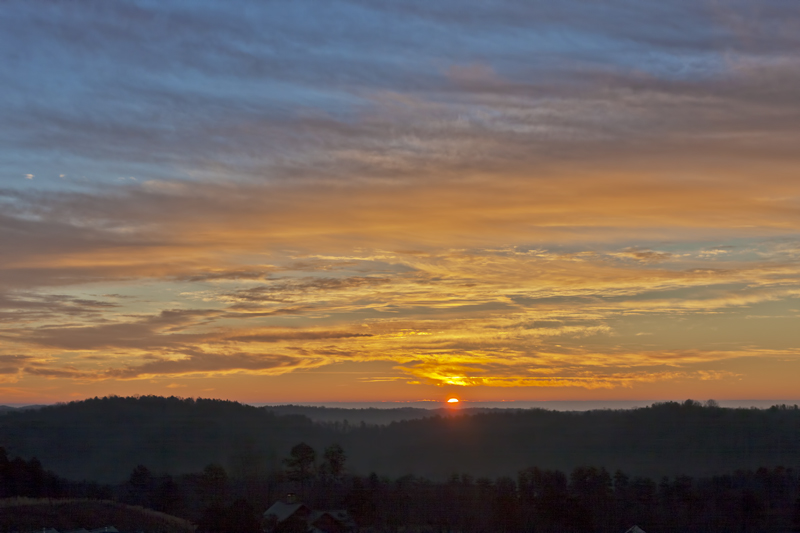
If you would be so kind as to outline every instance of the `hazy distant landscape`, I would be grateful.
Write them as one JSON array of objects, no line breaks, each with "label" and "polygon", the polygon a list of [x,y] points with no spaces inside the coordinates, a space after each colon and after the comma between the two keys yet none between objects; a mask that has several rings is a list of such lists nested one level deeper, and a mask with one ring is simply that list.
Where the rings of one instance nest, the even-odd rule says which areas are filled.
[{"label": "hazy distant landscape", "polygon": [[63,477],[113,483],[123,480],[138,463],[157,471],[172,474],[195,472],[214,462],[232,471],[256,464],[263,472],[276,471],[292,445],[305,441],[319,450],[337,442],[348,451],[350,471],[364,476],[372,472],[388,476],[419,475],[441,480],[460,473],[482,476],[514,475],[519,469],[531,466],[569,470],[578,466],[593,465],[649,476],[729,474],[733,469],[800,465],[800,411],[792,404],[765,409],[708,407],[698,402],[666,402],[643,408],[624,410],[554,411],[539,409],[349,409],[300,406],[250,406],[228,401],[155,397],[124,398],[109,397],[31,409],[11,410],[0,418],[0,442],[11,454],[38,458]]},{"label": "hazy distant landscape", "polygon": [[[795,405],[776,405],[767,409],[721,407],[714,402],[666,402],[629,410],[556,411],[539,409],[348,409],[301,406],[250,406],[222,400],[146,396],[101,398],[37,408],[6,410],[0,418],[0,444],[7,454],[4,486],[5,496],[52,496],[109,499],[149,507],[204,524],[241,514],[256,517],[288,491],[299,491],[313,504],[344,507],[367,524],[386,526],[390,516],[403,523],[424,524],[434,520],[455,521],[454,506],[473,504],[452,502],[441,508],[406,509],[399,519],[396,498],[448,500],[448,493],[463,491],[462,498],[487,498],[485,505],[507,505],[513,512],[506,519],[517,525],[542,515],[543,498],[550,498],[546,531],[614,531],[627,519],[645,520],[653,532],[666,531],[683,520],[667,511],[672,506],[697,506],[692,523],[716,530],[721,497],[742,514],[741,498],[753,498],[754,514],[746,519],[776,532],[793,522],[800,499],[800,409]],[[292,477],[291,457],[300,443],[316,453],[305,478]],[[326,453],[340,448],[343,468],[331,470]],[[500,519],[487,510],[486,527]],[[577,516],[570,506],[584,509]],[[698,523],[697,513],[708,515]]]}]

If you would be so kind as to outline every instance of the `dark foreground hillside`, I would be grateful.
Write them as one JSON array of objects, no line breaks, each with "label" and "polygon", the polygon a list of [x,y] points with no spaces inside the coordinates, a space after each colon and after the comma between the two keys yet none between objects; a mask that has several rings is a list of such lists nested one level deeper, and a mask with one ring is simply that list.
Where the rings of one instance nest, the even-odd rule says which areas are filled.
[{"label": "dark foreground hillside", "polygon": [[387,476],[419,475],[442,480],[455,473],[492,477],[515,474],[521,469],[533,466],[569,471],[578,466],[593,465],[656,478],[665,475],[711,475],[747,469],[800,466],[800,409],[778,405],[768,410],[723,408],[691,402],[661,404],[646,408],[615,411],[563,412],[534,409],[437,416],[376,426],[353,426],[327,422],[319,425],[302,415],[278,415],[268,410],[226,401],[151,397],[127,398],[111,397],[0,415],[0,443],[10,454],[36,458],[63,477],[116,483],[125,479],[136,465],[143,464],[155,472],[177,474],[199,471],[212,462],[223,465],[232,476],[277,471],[293,445],[303,441],[320,450],[338,442],[347,451],[350,471],[364,475],[374,471]]},{"label": "dark foreground hillside", "polygon": [[0,531],[33,531],[51,528],[63,531],[82,529],[95,529],[108,526],[112,526],[121,531],[157,531],[163,533],[192,533],[196,529],[189,521],[141,507],[128,505],[110,501],[79,499],[67,499],[57,500],[43,499],[13,498],[0,501]]}]

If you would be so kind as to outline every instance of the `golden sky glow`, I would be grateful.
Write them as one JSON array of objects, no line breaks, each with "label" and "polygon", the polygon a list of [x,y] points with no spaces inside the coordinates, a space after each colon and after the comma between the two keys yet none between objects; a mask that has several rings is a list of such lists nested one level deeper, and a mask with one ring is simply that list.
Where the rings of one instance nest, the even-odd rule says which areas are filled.
[{"label": "golden sky glow", "polygon": [[[177,6],[138,7],[140,14],[164,10],[175,24],[131,27],[134,39],[113,30],[134,15],[117,6],[89,13],[34,12],[20,2],[11,38],[29,57],[2,62],[8,91],[0,183],[0,403],[52,402],[105,394],[168,394],[230,398],[245,401],[407,401],[457,396],[463,400],[797,398],[796,376],[800,373],[800,162],[795,139],[800,138],[800,53],[796,25],[777,2],[736,4],[677,2],[665,9],[687,24],[679,36],[655,23],[663,16],[642,5],[637,24],[621,23],[614,1],[592,15],[577,1],[529,11],[499,1],[492,12],[464,21],[459,2],[437,11],[341,5],[342,36],[281,10],[293,32],[233,36],[226,30],[242,22],[235,13],[220,14],[211,3],[188,14]],[[64,32],[33,43],[30,30],[49,24],[94,28],[103,45],[87,47]],[[436,25],[446,41],[415,39],[421,22]],[[370,16],[395,20],[388,35],[375,35]],[[42,80],[45,74],[65,79],[58,92]],[[265,25],[277,17],[266,8],[255,17]],[[119,76],[104,77],[104,65],[116,65]],[[154,62],[150,42],[170,67]],[[198,27],[209,40],[192,46]]]}]

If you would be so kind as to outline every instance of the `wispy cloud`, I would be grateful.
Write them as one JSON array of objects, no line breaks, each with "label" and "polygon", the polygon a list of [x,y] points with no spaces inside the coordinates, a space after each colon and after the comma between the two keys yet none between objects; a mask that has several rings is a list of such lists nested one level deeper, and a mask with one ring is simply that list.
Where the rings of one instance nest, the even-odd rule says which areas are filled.
[{"label": "wispy cloud", "polygon": [[796,140],[800,135],[800,33],[793,7],[779,1],[718,3],[682,0],[652,5],[575,0],[534,4],[507,1],[297,2],[253,6],[246,16],[222,2],[207,0],[193,5],[89,2],[77,10],[54,3],[9,2],[0,15],[0,49],[16,51],[0,60],[3,174],[0,178],[0,376],[19,385],[12,394],[47,383],[135,381],[254,375],[299,379],[305,369],[344,364],[378,365],[386,387],[469,386],[480,389],[636,389],[647,384],[724,383],[732,392],[759,360],[793,364],[788,349],[797,344],[792,318],[800,315],[800,219]]}]

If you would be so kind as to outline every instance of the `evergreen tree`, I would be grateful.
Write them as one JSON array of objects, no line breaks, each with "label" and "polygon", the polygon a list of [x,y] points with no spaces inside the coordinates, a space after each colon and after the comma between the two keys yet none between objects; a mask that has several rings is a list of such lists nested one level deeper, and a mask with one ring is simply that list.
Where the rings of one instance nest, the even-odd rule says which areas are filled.
[{"label": "evergreen tree", "polygon": [[307,482],[314,476],[315,465],[316,461],[316,451],[306,443],[302,442],[293,447],[290,452],[290,456],[284,460],[287,470],[287,477],[291,480],[299,483],[300,489],[301,497],[305,497],[306,487]]}]

